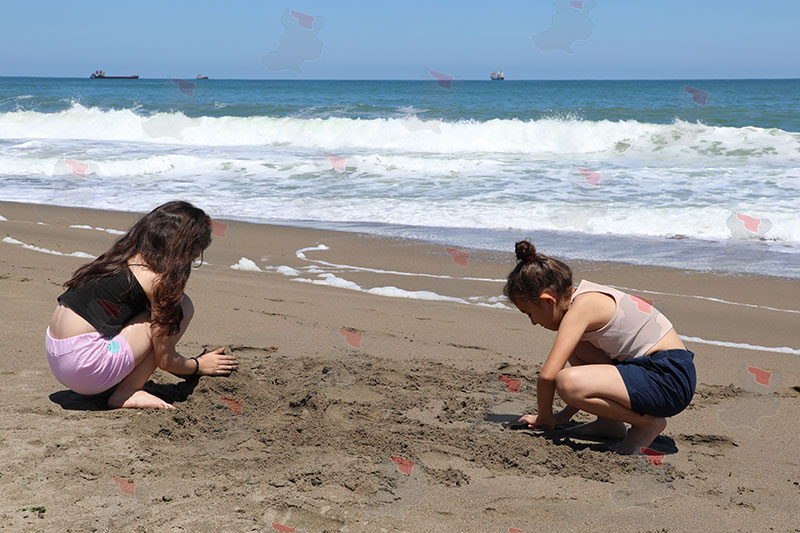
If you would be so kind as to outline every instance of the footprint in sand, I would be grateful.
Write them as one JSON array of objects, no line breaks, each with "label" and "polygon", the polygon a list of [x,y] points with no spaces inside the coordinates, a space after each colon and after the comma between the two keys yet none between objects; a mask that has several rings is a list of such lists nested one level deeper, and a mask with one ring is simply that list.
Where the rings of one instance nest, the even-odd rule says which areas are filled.
[{"label": "footprint in sand", "polygon": [[423,500],[427,484],[423,465],[414,459],[400,455],[391,455],[380,465],[379,490],[369,498],[362,506],[365,514],[373,519],[384,517],[391,517],[400,521],[405,520]]},{"label": "footprint in sand", "polygon": [[739,373],[740,385],[745,394],[737,395],[734,405],[718,412],[719,420],[726,426],[731,428],[742,426],[747,426],[756,430],[760,429],[759,419],[777,415],[780,402],[780,398],[775,392],[781,380],[780,373],[744,364]]},{"label": "footprint in sand", "polygon": [[500,432],[503,428],[503,424],[516,423],[520,417],[531,410],[531,406],[526,400],[526,394],[530,389],[530,385],[523,377],[504,373],[499,371],[487,378],[486,389],[489,395],[486,401],[486,406],[484,410],[478,413],[470,421],[470,425],[473,431],[484,432]]},{"label": "footprint in sand", "polygon": [[674,479],[666,465],[664,454],[651,451],[646,455],[630,457],[635,466],[627,484],[611,494],[611,498],[615,505],[622,508],[638,506],[639,507],[650,507],[655,500],[668,497],[673,489]]}]

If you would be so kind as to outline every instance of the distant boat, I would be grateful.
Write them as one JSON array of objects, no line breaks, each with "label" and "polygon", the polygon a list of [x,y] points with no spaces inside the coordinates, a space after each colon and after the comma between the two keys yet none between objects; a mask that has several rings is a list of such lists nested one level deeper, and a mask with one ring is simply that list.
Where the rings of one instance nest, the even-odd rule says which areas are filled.
[{"label": "distant boat", "polygon": [[198,74],[196,77],[197,80],[205,80],[209,79],[208,76],[203,76],[205,75]]},{"label": "distant boat", "polygon": [[94,73],[90,75],[90,79],[138,79],[139,77],[138,75],[124,76],[107,76],[104,71],[100,70],[94,72]]},{"label": "distant boat", "polygon": [[504,75],[503,71],[493,71],[490,75],[490,79],[496,81],[500,81],[504,80]]}]

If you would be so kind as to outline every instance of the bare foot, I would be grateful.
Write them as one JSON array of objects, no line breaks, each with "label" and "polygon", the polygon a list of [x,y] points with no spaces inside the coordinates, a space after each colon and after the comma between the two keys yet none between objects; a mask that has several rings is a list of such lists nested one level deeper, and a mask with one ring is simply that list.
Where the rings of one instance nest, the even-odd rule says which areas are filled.
[{"label": "bare foot", "polygon": [[595,421],[579,425],[565,430],[568,434],[576,436],[582,436],[597,437],[611,439],[624,439],[628,434],[627,428],[623,422],[598,417]]},{"label": "bare foot", "polygon": [[650,446],[655,439],[665,428],[667,423],[665,418],[652,417],[652,424],[632,426],[628,431],[627,435],[622,441],[611,446],[612,450],[624,455],[637,454],[643,454],[643,449]]},{"label": "bare foot", "polygon": [[137,390],[131,394],[119,394],[117,390],[110,396],[107,403],[110,408],[143,408],[166,409],[174,409],[174,406],[155,396],[142,390]]}]

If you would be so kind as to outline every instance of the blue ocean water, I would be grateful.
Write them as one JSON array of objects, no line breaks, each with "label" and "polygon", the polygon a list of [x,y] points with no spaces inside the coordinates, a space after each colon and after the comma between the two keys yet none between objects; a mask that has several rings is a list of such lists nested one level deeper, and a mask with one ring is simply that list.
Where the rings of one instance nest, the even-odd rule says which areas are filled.
[{"label": "blue ocean water", "polygon": [[800,277],[800,106],[800,80],[492,81],[436,80],[429,74],[413,81],[102,80],[0,77],[0,199],[141,211],[178,196],[199,204],[215,216],[263,222],[347,229],[428,240],[454,246],[512,250],[514,239],[529,236],[542,251],[570,259],[588,259]]}]

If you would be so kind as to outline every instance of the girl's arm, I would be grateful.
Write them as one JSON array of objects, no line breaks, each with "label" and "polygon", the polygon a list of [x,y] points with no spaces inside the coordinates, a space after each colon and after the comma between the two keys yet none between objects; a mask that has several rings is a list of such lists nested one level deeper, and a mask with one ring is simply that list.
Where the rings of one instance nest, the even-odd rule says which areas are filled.
[{"label": "girl's arm", "polygon": [[[163,370],[180,375],[195,375],[219,376],[228,375],[237,365],[235,356],[223,353],[224,347],[216,350],[202,354],[202,358],[185,358],[177,352],[176,347],[180,334],[168,336],[159,333],[153,329],[152,345],[154,350],[157,366]],[[188,297],[184,296],[182,307],[184,314],[184,320],[190,319],[193,313],[193,307]]]},{"label": "girl's arm", "polygon": [[177,374],[186,375],[194,374],[199,364],[193,360],[182,356],[176,351],[177,340],[177,336],[168,336],[158,333],[157,330],[153,330],[152,343],[155,354],[155,359],[158,367],[163,370]]},{"label": "girl's arm", "polygon": [[570,356],[576,348],[582,336],[592,324],[597,323],[597,310],[590,306],[587,299],[576,299],[570,309],[564,316],[559,327],[555,342],[539,374],[537,381],[537,395],[538,413],[535,417],[527,416],[520,420],[528,422],[531,427],[542,426],[552,429],[555,423],[552,405],[556,387],[555,382],[556,376],[565,366]]},{"label": "girl's arm", "polygon": [[[175,350],[180,334],[169,336],[160,333],[156,330],[152,330],[152,344],[157,365],[160,369],[180,375],[189,375],[193,374],[202,375],[227,375],[236,363],[236,357],[222,353],[225,348],[221,348],[203,355],[203,359],[196,362],[192,359],[183,357]],[[133,264],[128,266],[138,281],[151,304],[151,310],[154,306],[154,285],[158,277],[153,271],[146,267]],[[185,319],[191,319],[194,309],[190,299],[184,295],[181,306]]]}]

